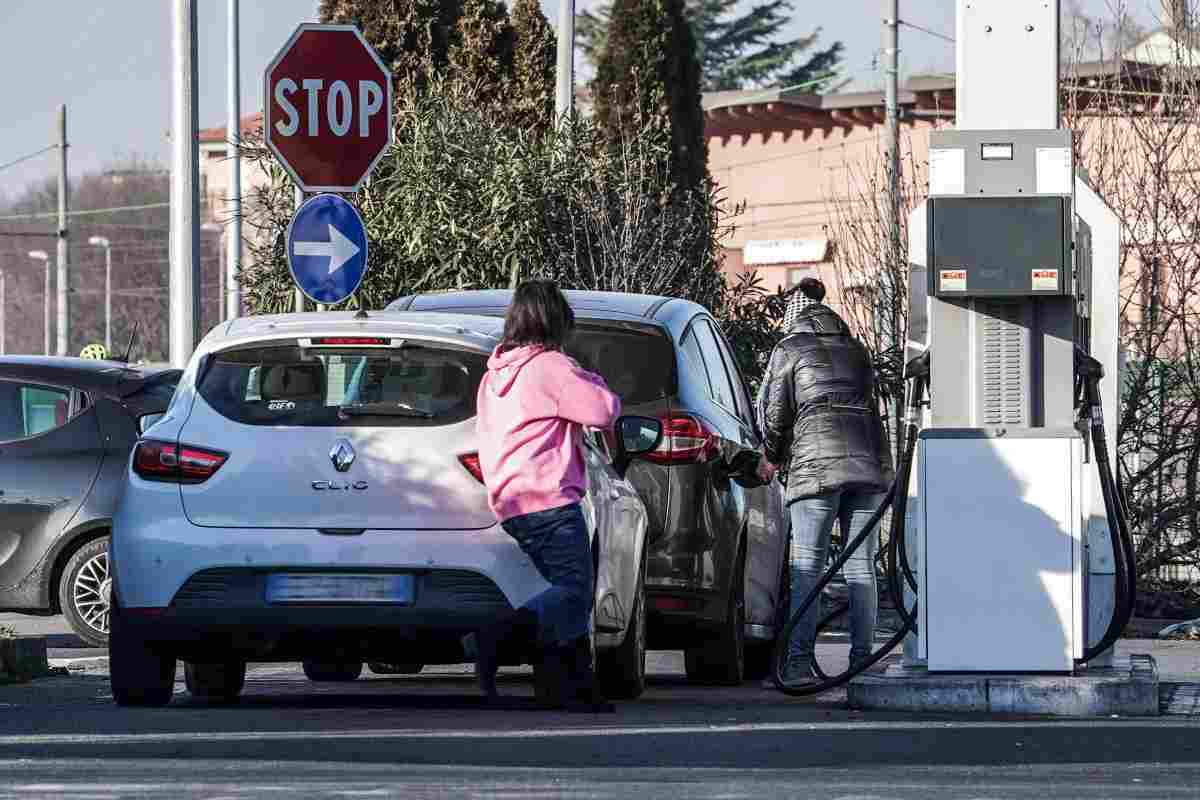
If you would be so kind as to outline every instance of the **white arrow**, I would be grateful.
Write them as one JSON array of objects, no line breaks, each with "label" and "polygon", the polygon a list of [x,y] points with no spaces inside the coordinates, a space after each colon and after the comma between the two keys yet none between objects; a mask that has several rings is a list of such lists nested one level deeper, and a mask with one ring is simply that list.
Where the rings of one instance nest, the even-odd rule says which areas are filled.
[{"label": "white arrow", "polygon": [[332,224],[328,224],[329,241],[294,241],[294,254],[300,256],[329,257],[328,273],[332,274],[341,268],[352,258],[360,252],[360,248],[335,228]]}]

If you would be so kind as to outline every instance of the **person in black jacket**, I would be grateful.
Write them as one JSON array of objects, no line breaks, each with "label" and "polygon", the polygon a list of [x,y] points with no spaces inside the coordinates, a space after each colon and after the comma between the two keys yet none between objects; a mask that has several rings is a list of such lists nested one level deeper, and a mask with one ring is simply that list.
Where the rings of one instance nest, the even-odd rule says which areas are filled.
[{"label": "person in black jacket", "polygon": [[[799,283],[784,317],[785,334],[771,356],[758,403],[765,442],[764,460],[777,469],[784,483],[791,522],[792,614],[816,583],[825,567],[833,524],[839,522],[843,542],[854,538],[879,505],[894,476],[890,453],[878,407],[872,363],[869,353],[835,312],[823,303],[826,288],[818,279],[808,278]],[[852,664],[871,655],[877,611],[877,593],[874,570],[876,539],[871,536],[842,568],[849,590]],[[784,672],[785,683],[795,685],[815,680],[812,660],[819,605],[814,603],[794,631]]]}]

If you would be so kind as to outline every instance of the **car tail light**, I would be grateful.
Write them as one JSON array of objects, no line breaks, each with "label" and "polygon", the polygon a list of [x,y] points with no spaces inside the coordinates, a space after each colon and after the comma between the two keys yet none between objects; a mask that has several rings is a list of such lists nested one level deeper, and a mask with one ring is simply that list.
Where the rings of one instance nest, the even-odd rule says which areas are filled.
[{"label": "car tail light", "polygon": [[478,453],[467,453],[459,456],[459,460],[463,467],[481,484],[485,483]]},{"label": "car tail light", "polygon": [[673,414],[663,418],[663,436],[657,448],[646,455],[645,459],[653,463],[667,465],[690,463],[704,463],[716,457],[719,453],[718,436],[716,432],[698,417],[684,414]]},{"label": "car tail light", "polygon": [[181,445],[155,440],[143,440],[138,442],[134,452],[133,461],[134,472],[144,479],[167,482],[191,484],[200,483],[211,477],[227,460],[229,454],[185,444]]}]

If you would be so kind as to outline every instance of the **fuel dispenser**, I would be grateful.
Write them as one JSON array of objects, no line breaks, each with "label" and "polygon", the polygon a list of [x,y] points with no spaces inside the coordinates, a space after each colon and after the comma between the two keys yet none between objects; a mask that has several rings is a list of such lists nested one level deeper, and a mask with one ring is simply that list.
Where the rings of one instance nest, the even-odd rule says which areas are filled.
[{"label": "fuel dispenser", "polygon": [[1108,664],[1111,646],[1133,612],[1133,548],[1113,474],[1115,424],[1116,407],[1119,222],[1076,170],[1074,134],[1058,125],[1058,3],[1028,0],[958,0],[957,129],[930,132],[928,198],[909,218],[910,296],[908,403],[897,480],[867,529],[847,545],[783,633],[785,642],[799,616],[890,510],[892,525],[884,553],[888,582],[904,620],[903,628],[868,660],[847,672],[801,687],[783,687],[777,658],[776,685],[791,695],[815,694],[846,682],[904,642],[906,662],[934,672],[1071,673],[1087,664]]}]

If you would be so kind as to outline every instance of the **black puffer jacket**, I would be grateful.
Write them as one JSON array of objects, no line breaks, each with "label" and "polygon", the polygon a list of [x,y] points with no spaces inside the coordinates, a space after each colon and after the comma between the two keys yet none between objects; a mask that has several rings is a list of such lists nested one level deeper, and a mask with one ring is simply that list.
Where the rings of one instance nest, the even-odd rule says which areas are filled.
[{"label": "black puffer jacket", "polygon": [[872,364],[867,350],[854,338],[844,321],[828,307],[819,303],[804,310],[772,354],[763,386],[762,409],[766,456],[786,477],[788,503],[837,490],[885,491],[894,479],[893,467],[876,400]]}]

